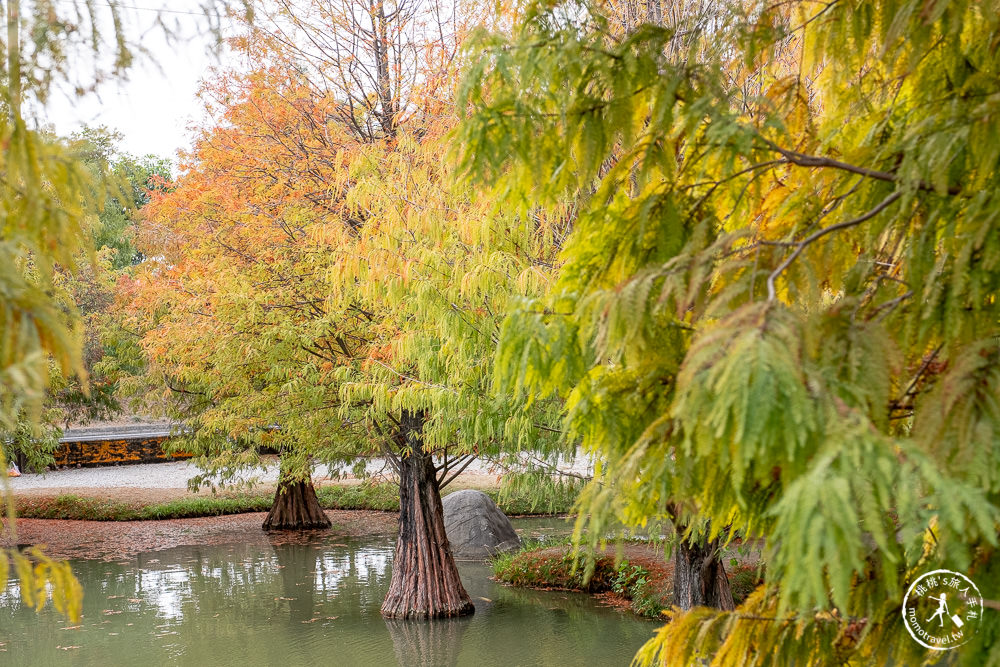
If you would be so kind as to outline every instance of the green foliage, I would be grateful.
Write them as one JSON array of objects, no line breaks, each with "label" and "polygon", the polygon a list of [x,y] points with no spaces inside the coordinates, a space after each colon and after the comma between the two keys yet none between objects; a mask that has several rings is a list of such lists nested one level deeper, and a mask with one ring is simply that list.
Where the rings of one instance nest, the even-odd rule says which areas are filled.
[{"label": "green foliage", "polygon": [[[90,176],[80,164],[66,157],[66,145],[28,129],[22,118],[4,113],[0,122],[0,165],[4,174],[0,182],[0,472],[5,486],[8,457],[18,451],[44,459],[44,447],[34,448],[30,439],[37,433],[44,394],[53,367],[59,377],[76,373],[85,377],[80,358],[80,328],[74,307],[52,296],[59,291],[53,281],[55,264],[72,269],[76,264],[76,252],[84,246],[84,233],[89,206],[80,196],[91,188]],[[74,618],[79,615],[81,592],[67,565],[52,561],[35,549],[27,556],[7,550],[0,553],[0,587],[4,586],[13,566],[24,602],[39,609],[50,596],[57,611]]]},{"label": "green foliage", "polygon": [[115,274],[142,261],[144,257],[136,246],[138,212],[150,199],[150,191],[164,191],[172,180],[170,159],[148,155],[139,158],[121,153],[116,146],[122,136],[101,128],[86,128],[73,135],[75,149],[94,172],[101,175],[113,188],[111,195],[106,198],[92,231],[93,245],[96,249],[108,248],[110,253],[110,271]]},{"label": "green foliage", "polygon": [[612,581],[617,577],[612,558],[598,559],[593,575],[588,578],[584,576],[583,570],[577,566],[575,557],[568,548],[550,547],[544,547],[534,550],[527,550],[497,556],[491,563],[497,579],[518,586],[567,589],[596,593],[610,590]]},{"label": "green foliage", "polygon": [[[494,186],[491,195],[543,214],[574,207],[558,279],[545,296],[523,303],[504,323],[496,367],[500,387],[530,400],[565,398],[563,431],[603,461],[580,501],[593,542],[618,522],[635,527],[665,516],[695,537],[740,534],[767,540],[766,584],[731,614],[698,609],[677,615],[637,657],[641,663],[689,664],[699,656],[715,664],[842,663],[933,662],[939,656],[910,641],[899,618],[903,592],[918,573],[939,567],[959,570],[993,591],[1000,515],[997,380],[1000,267],[1000,152],[996,120],[1000,90],[1000,6],[995,2],[898,0],[768,3],[752,1],[674,6],[643,2],[638,12],[604,2],[531,3],[512,35],[479,35],[460,99],[474,111],[457,133],[465,172]],[[997,664],[1000,654],[986,642],[1000,623],[992,613],[976,639],[954,656],[962,664]]]},{"label": "green foliage", "polygon": [[14,427],[3,433],[3,453],[7,461],[15,461],[24,465],[28,471],[43,471],[54,461],[52,454],[59,446],[60,430],[52,422],[58,415],[58,411],[46,408],[41,414],[31,417],[23,413],[17,416]]},{"label": "green foliage", "polygon": [[5,297],[0,312],[0,331],[4,332],[0,346],[0,426],[11,427],[11,417],[22,407],[37,411],[49,375],[48,358],[52,358],[63,375],[81,372],[79,326],[74,307],[49,297],[57,291],[53,284],[54,265],[72,268],[77,265],[76,252],[82,245],[88,210],[79,194],[91,189],[92,179],[82,165],[66,158],[64,144],[28,130],[21,119],[12,124],[5,116],[0,122],[0,140],[6,148],[0,156],[5,176],[0,185],[0,211],[5,212],[0,224],[0,286]]},{"label": "green foliage", "polygon": [[763,569],[761,564],[741,564],[731,562],[727,567],[727,574],[735,604],[739,606],[759,587],[764,583],[763,576]]},{"label": "green foliage", "polygon": [[632,602],[632,608],[637,614],[651,618],[661,618],[666,606],[663,597],[651,595],[650,590],[652,584],[650,572],[639,564],[632,564],[624,560],[617,565],[615,578],[611,581],[611,590],[623,596]]},{"label": "green foliage", "polygon": [[553,476],[548,470],[523,465],[516,467],[512,464],[511,470],[503,475],[498,493],[489,492],[503,512],[508,515],[564,514],[570,512],[584,484],[577,478]]}]

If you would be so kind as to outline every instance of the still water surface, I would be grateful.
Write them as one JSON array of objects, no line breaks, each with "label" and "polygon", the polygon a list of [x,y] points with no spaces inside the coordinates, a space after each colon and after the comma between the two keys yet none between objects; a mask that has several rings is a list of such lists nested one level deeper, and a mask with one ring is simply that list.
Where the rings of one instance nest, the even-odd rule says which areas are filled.
[{"label": "still water surface", "polygon": [[486,565],[460,562],[461,579],[477,607],[474,617],[431,622],[385,621],[378,612],[390,578],[393,538],[386,537],[351,539],[328,535],[293,544],[275,538],[270,545],[191,546],[146,553],[129,562],[73,561],[73,570],[85,588],[83,620],[75,627],[48,610],[38,615],[18,603],[14,585],[0,596],[0,665],[41,667],[63,665],[125,666],[186,665],[290,666],[295,665],[425,665],[430,666],[625,665],[657,626],[598,604],[589,596],[564,592],[543,592],[504,587],[490,580]]}]

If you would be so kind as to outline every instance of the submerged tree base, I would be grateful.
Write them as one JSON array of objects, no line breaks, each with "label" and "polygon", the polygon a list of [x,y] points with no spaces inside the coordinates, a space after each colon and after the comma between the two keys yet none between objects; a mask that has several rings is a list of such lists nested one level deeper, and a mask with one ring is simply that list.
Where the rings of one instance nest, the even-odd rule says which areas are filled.
[{"label": "submerged tree base", "polygon": [[402,439],[411,446],[411,451],[399,461],[400,493],[399,535],[394,556],[390,587],[380,611],[384,617],[401,619],[425,619],[455,617],[472,614],[475,608],[460,579],[446,534],[439,485],[431,455],[423,450],[420,436],[423,420],[422,415],[404,411],[401,420]]},{"label": "submerged tree base", "polygon": [[280,482],[272,506],[261,527],[266,531],[279,530],[302,530],[330,528],[332,524],[320,505],[313,484],[309,481],[297,481],[293,482]]}]

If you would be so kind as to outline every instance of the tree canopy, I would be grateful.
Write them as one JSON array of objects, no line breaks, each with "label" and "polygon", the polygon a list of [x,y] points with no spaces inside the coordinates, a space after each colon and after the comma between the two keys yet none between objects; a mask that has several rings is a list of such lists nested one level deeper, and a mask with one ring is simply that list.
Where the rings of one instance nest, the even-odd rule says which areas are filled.
[{"label": "tree canopy", "polygon": [[[905,587],[920,573],[942,567],[966,573],[985,589],[996,590],[1000,447],[997,393],[1000,178],[997,103],[1000,93],[1000,7],[994,2],[851,1],[828,3],[531,3],[513,34],[481,34],[473,48],[460,102],[472,112],[458,134],[466,171],[495,185],[492,196],[541,208],[574,203],[576,213],[557,280],[545,297],[524,306],[505,320],[497,365],[505,386],[524,395],[565,397],[564,430],[605,461],[580,508],[591,513],[591,536],[615,520],[639,527],[655,517],[669,517],[693,536],[766,540],[767,585],[733,613],[699,609],[676,614],[639,656],[643,663],[688,664],[698,655],[720,664],[771,664],[775,661],[933,662],[940,657],[907,637],[900,612]],[[996,664],[998,623],[989,613],[980,632],[954,656],[965,664]]]},{"label": "tree canopy", "polygon": [[[344,463],[380,457],[399,478],[418,461],[417,487],[400,493],[427,512],[427,525],[442,530],[439,490],[475,456],[545,449],[554,455],[566,447],[546,433],[544,405],[531,416],[490,392],[491,358],[500,319],[515,299],[540,295],[550,277],[563,219],[554,215],[517,217],[474,199],[466,186],[454,185],[445,139],[453,118],[438,116],[438,100],[411,99],[409,120],[374,138],[339,117],[342,101],[337,94],[318,94],[307,73],[281,61],[284,52],[271,50],[271,41],[254,32],[245,44],[258,66],[245,73],[228,73],[205,87],[218,117],[204,129],[177,182],[148,204],[144,252],[149,258],[134,281],[123,283],[122,297],[138,307],[135,318],[152,371],[141,380],[165,383],[169,404],[192,430],[177,446],[196,450],[207,475],[225,478],[259,464],[262,449],[279,450],[285,479],[309,480],[314,462]],[[408,601],[392,615],[411,615]],[[438,615],[418,602],[419,614]],[[445,541],[434,537],[447,561]],[[472,609],[467,599],[453,609]]]}]

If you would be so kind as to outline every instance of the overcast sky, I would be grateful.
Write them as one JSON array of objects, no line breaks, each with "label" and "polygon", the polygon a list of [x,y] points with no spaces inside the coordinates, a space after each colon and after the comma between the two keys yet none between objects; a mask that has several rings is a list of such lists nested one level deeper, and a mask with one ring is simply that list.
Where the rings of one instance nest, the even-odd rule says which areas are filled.
[{"label": "overcast sky", "polygon": [[[129,38],[141,38],[141,44],[153,54],[132,70],[127,81],[106,83],[96,95],[89,95],[81,99],[69,99],[64,95],[54,95],[44,116],[60,134],[67,135],[86,125],[95,126],[103,125],[123,134],[120,150],[138,156],[150,154],[175,160],[177,149],[191,147],[189,125],[203,117],[201,104],[196,96],[200,83],[211,67],[226,63],[226,53],[211,53],[214,39],[206,31],[206,19],[198,15],[200,0],[175,0],[163,4],[158,0],[136,0],[126,2]],[[161,30],[152,27],[156,7],[169,8],[161,16],[183,35],[169,45]],[[234,32],[233,24],[224,24],[224,34]]]}]

